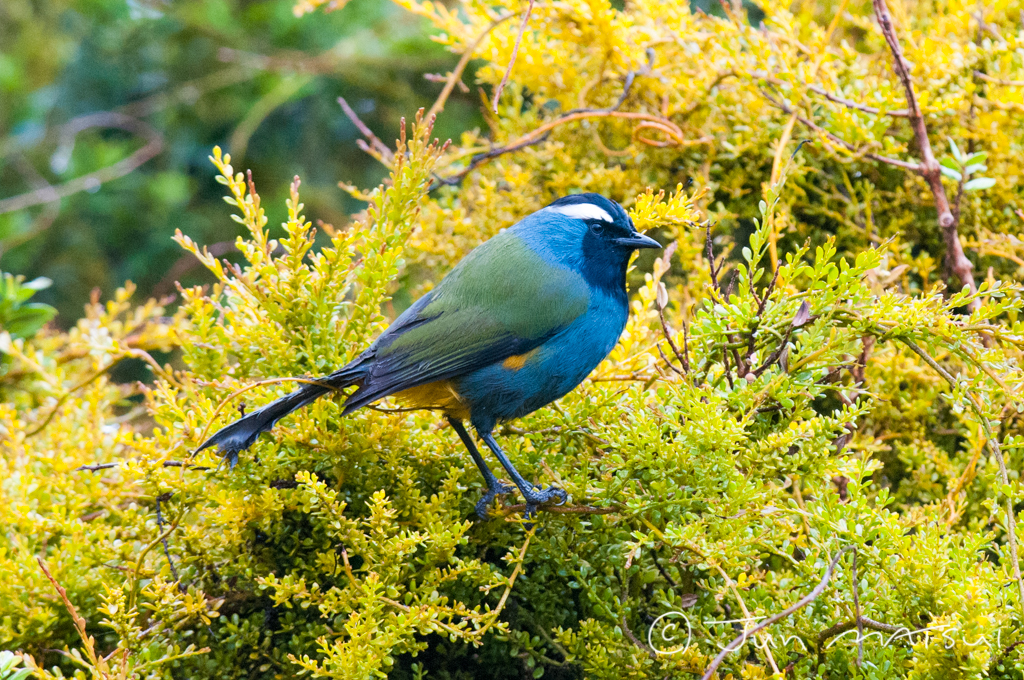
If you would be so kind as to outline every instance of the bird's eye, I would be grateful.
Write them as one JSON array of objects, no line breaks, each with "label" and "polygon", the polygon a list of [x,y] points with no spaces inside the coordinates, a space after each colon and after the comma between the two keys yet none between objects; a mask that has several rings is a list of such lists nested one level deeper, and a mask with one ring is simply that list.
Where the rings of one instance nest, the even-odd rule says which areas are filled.
[{"label": "bird's eye", "polygon": [[605,223],[601,221],[595,221],[590,223],[590,228],[591,232],[598,236],[604,235],[605,227]]}]

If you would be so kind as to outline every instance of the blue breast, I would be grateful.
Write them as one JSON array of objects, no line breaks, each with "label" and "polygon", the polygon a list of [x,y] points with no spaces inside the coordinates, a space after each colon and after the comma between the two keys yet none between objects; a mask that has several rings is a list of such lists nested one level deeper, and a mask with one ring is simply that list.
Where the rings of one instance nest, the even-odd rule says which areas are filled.
[{"label": "blue breast", "polygon": [[597,290],[592,292],[590,303],[586,312],[528,356],[520,367],[499,363],[478,370],[454,381],[455,388],[468,405],[474,427],[489,432],[498,421],[521,417],[563,396],[581,383],[611,351],[625,327],[628,314],[628,302],[624,292],[620,295]]}]

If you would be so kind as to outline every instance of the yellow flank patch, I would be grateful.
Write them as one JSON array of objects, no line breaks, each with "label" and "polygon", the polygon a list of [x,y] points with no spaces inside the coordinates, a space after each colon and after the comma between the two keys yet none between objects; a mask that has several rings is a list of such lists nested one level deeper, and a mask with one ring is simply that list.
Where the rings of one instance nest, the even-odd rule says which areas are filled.
[{"label": "yellow flank patch", "polygon": [[410,408],[417,408],[441,410],[446,414],[459,419],[465,419],[469,417],[469,411],[462,398],[455,390],[450,381],[439,381],[408,389],[394,394],[394,398]]},{"label": "yellow flank patch", "polygon": [[537,351],[537,348],[524,354],[511,356],[502,362],[503,367],[510,370],[517,371],[521,369],[526,363]]}]

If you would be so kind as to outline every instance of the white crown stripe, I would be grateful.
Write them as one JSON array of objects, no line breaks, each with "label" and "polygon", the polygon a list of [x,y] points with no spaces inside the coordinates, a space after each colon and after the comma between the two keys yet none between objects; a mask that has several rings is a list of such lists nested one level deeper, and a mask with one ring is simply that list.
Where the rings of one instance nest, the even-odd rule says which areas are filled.
[{"label": "white crown stripe", "polygon": [[572,204],[550,207],[546,208],[547,210],[578,219],[597,219],[609,222],[614,222],[612,216],[605,210],[593,204],[587,203]]}]

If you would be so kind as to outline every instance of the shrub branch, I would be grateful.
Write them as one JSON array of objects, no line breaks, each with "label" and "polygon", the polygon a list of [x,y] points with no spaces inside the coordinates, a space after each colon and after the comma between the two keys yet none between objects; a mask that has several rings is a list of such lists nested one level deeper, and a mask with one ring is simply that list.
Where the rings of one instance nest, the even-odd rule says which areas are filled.
[{"label": "shrub branch", "polygon": [[750,636],[758,633],[799,610],[819,597],[828,585],[834,570],[839,561],[845,552],[852,550],[854,546],[850,546],[839,551],[832,559],[818,585],[808,594],[786,609],[766,619],[749,630],[745,630],[722,649],[707,668],[701,680],[710,680],[727,655],[739,648]]},{"label": "shrub branch", "polygon": [[[977,287],[972,273],[973,265],[965,256],[958,234],[958,220],[954,217],[942,183],[940,166],[933,153],[923,115],[914,88],[910,73],[910,66],[904,56],[886,0],[873,0],[873,5],[880,28],[893,56],[893,70],[903,85],[907,104],[908,116],[919,150],[921,161],[917,171],[926,181],[932,193],[945,246],[946,263],[949,271],[958,277],[962,285],[967,285],[972,293],[977,292]],[[974,299],[969,306],[972,312],[980,306],[980,300]]]}]

